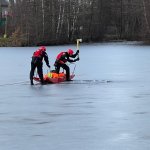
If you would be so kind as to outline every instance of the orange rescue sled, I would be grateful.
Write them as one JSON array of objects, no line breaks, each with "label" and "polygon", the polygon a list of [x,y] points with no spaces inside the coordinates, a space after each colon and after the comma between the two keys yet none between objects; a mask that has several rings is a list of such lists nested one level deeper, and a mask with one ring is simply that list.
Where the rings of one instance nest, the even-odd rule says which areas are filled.
[{"label": "orange rescue sled", "polygon": [[[66,81],[66,74],[64,73],[63,72],[58,74],[54,72],[51,72],[47,73],[45,76],[44,74],[44,78],[43,76],[45,82],[48,83],[52,83],[50,84],[54,83],[58,83]],[[40,82],[40,81],[39,77],[33,77],[34,80],[38,82]],[[73,79],[75,75],[73,74],[71,74],[70,77],[70,79]]]}]

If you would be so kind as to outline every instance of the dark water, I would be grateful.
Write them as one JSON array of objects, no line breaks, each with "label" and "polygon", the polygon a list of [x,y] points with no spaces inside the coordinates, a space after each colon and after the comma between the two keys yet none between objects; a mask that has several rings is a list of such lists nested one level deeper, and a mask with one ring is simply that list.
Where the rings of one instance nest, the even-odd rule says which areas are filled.
[{"label": "dark water", "polygon": [[[0,48],[1,75],[0,82],[0,150],[146,150],[150,149],[150,63],[150,46],[141,46],[135,43],[110,43],[108,44],[82,44],[80,50],[80,61],[76,63],[76,67],[75,72],[76,76],[73,82],[41,86],[41,85],[30,86],[28,79],[29,75],[31,55],[36,48]],[[72,45],[65,46],[47,47],[51,67],[58,52],[70,48],[76,48]],[[44,64],[44,72],[47,73],[47,68]],[[73,71],[74,65],[70,65]]]}]

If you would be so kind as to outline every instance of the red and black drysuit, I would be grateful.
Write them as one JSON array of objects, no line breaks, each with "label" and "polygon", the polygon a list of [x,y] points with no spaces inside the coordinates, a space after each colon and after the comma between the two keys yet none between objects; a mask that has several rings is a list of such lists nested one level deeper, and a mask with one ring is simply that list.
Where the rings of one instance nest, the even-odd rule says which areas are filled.
[{"label": "red and black drysuit", "polygon": [[44,51],[38,50],[34,52],[32,58],[31,64],[30,79],[32,85],[33,83],[33,78],[35,69],[37,66],[37,71],[40,79],[42,84],[43,82],[43,61],[42,63],[43,57],[45,61],[47,66],[50,68],[48,57],[47,53]]},{"label": "red and black drysuit", "polygon": [[70,56],[68,53],[69,52],[61,52],[57,55],[56,60],[54,65],[55,67],[56,73],[59,73],[60,69],[61,66],[66,72],[66,80],[68,80],[69,82],[70,78],[70,69],[68,65],[66,65],[66,62],[71,62],[69,63],[74,62],[75,62],[79,60],[79,58],[73,60],[68,57],[74,58],[78,55],[79,51],[76,52],[76,53]]}]

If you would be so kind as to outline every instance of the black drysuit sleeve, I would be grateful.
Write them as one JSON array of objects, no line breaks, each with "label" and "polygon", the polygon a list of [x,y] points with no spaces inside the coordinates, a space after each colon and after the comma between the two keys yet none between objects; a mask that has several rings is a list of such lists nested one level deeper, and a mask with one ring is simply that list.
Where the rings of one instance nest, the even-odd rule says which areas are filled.
[{"label": "black drysuit sleeve", "polygon": [[71,63],[71,62],[75,62],[76,60],[77,59],[72,60],[74,59],[69,59],[71,58],[69,57],[74,58],[78,55],[77,51],[76,53],[70,56],[69,55],[67,52],[66,55],[67,61]]},{"label": "black drysuit sleeve", "polygon": [[48,56],[46,52],[43,52],[43,56],[47,66],[49,66],[49,61]]}]

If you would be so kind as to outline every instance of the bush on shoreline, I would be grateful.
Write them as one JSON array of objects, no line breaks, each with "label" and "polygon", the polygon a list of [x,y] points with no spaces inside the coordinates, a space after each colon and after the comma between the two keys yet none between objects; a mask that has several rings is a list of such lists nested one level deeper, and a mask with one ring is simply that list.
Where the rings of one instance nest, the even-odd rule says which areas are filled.
[{"label": "bush on shoreline", "polygon": [[1,37],[0,40],[0,47],[18,47],[27,45],[27,40],[26,39],[21,32],[19,28],[17,29],[16,30],[10,37]]}]

